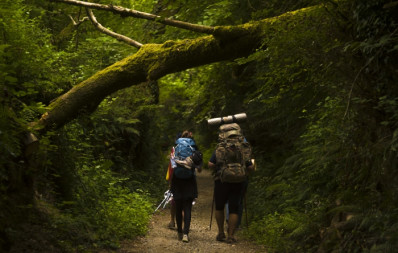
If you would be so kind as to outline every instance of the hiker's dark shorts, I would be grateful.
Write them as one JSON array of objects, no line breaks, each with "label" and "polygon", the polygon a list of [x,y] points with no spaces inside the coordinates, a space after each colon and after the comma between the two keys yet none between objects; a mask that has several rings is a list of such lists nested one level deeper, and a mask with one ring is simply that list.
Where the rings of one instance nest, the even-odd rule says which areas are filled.
[{"label": "hiker's dark shorts", "polygon": [[229,213],[233,213],[238,214],[239,210],[239,205],[243,188],[244,184],[245,183],[223,183],[219,180],[216,180],[215,183],[214,193],[215,199],[216,210],[221,211],[219,210],[224,210],[224,206],[228,201]]}]

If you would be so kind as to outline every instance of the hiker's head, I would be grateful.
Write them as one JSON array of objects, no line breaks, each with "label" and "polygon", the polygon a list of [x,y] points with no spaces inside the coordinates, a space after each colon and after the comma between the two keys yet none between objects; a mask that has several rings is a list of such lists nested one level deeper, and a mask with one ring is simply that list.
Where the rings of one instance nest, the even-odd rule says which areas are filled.
[{"label": "hiker's head", "polygon": [[192,132],[191,132],[187,130],[183,131],[183,132],[181,136],[183,138],[192,138],[193,135]]}]

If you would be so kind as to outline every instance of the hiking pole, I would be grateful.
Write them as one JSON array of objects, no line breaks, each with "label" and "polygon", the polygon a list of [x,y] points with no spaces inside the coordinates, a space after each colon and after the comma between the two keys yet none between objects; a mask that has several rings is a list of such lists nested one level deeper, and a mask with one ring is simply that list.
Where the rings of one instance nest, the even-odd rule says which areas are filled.
[{"label": "hiking pole", "polygon": [[169,201],[173,194],[169,191],[171,190],[167,190],[164,194],[164,198],[161,203],[160,203],[156,209],[153,213],[155,213],[162,205],[163,203],[163,209],[164,209],[166,205]]},{"label": "hiking pole", "polygon": [[166,200],[167,199],[163,199],[162,201],[158,206],[153,213],[155,213]]},{"label": "hiking pole", "polygon": [[248,229],[248,221],[247,206],[246,202],[247,196],[246,198],[246,193],[245,191],[244,200],[245,213],[246,221],[246,226]]},{"label": "hiking pole", "polygon": [[213,198],[212,202],[211,215],[210,221],[209,230],[211,230],[212,223],[213,213],[215,198],[215,194],[213,189]]},{"label": "hiking pole", "polygon": [[172,196],[172,194],[173,193],[169,192],[168,191],[167,196],[165,199],[164,205],[163,206],[163,210],[168,203],[169,203]]}]

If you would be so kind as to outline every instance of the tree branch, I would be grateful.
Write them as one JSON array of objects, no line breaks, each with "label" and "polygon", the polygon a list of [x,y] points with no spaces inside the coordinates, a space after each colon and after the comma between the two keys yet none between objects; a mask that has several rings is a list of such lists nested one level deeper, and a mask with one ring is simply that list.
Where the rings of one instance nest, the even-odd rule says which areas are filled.
[{"label": "tree branch", "polygon": [[142,44],[132,39],[120,34],[114,32],[102,26],[96,19],[91,9],[86,8],[86,11],[89,18],[95,27],[101,32],[105,34],[115,38],[120,41],[124,42],[137,48],[143,47],[142,46]]},{"label": "tree branch", "polygon": [[84,17],[76,22],[71,15],[68,15],[72,22],[75,27],[77,27],[84,22],[88,20],[90,19],[88,17]]},{"label": "tree branch", "polygon": [[[162,44],[145,44],[134,54],[112,65],[97,73],[83,82],[76,85],[66,93],[59,97],[50,104],[46,113],[42,115],[41,119],[32,127],[40,132],[44,132],[53,127],[59,127],[68,122],[82,112],[87,113],[93,112],[101,101],[107,96],[118,90],[145,82],[158,79],[170,73],[180,72],[179,71],[198,66],[211,63],[245,56],[249,54],[261,44],[260,34],[252,33],[248,33],[238,38],[220,43],[220,41],[213,36],[206,36],[195,39],[187,39],[179,41],[169,41]],[[257,27],[245,25],[246,29],[254,29]]]},{"label": "tree branch", "polygon": [[111,5],[106,5],[75,0],[50,0],[53,1],[79,6],[83,6],[91,9],[95,9],[108,11],[125,16],[129,16],[153,21],[167,25],[176,27],[197,32],[202,33],[213,34],[215,30],[214,27],[207,26],[194,24],[190,23],[171,19],[148,13],[138,11],[118,6]]}]

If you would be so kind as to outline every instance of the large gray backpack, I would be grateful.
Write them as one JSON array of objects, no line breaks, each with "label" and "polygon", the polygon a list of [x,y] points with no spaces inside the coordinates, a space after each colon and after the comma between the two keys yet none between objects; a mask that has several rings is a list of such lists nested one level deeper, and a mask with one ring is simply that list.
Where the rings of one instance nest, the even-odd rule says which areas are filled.
[{"label": "large gray backpack", "polygon": [[247,177],[246,166],[246,161],[249,161],[251,157],[251,148],[248,142],[244,138],[240,126],[235,123],[230,124],[225,124],[220,126],[219,131],[219,141],[216,148],[216,157],[217,165],[220,169],[219,176],[222,182],[237,183],[245,181]]}]

